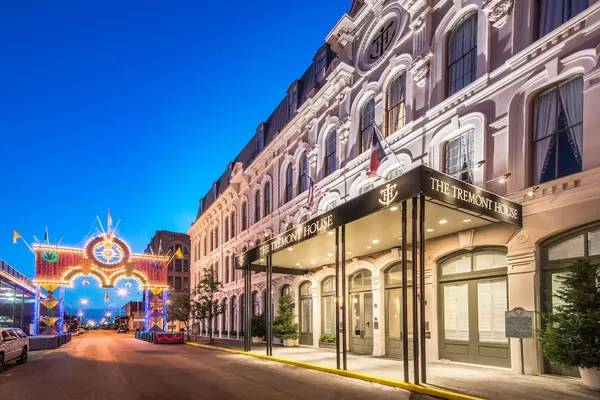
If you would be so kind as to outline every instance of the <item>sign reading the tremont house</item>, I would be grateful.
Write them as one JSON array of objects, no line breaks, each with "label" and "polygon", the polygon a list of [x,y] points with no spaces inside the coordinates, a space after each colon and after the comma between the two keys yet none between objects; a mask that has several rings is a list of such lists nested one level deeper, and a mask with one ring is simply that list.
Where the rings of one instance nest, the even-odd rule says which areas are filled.
[{"label": "sign reading the tremont house", "polygon": [[333,215],[327,215],[321,218],[303,225],[301,225],[294,229],[276,237],[271,241],[261,245],[259,248],[259,255],[263,257],[269,254],[274,253],[283,248],[289,245],[300,242],[307,238],[315,236],[328,230],[333,226]]}]

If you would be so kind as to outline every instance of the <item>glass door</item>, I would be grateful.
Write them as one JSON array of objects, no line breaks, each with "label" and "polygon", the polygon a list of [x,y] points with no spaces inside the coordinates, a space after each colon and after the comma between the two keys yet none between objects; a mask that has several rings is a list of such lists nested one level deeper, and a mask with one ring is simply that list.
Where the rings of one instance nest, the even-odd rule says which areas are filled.
[{"label": "glass door", "polygon": [[313,337],[312,314],[312,299],[300,299],[300,332],[299,343],[302,345],[313,345]]},{"label": "glass door", "polygon": [[350,351],[363,354],[372,354],[373,350],[373,297],[371,292],[361,293],[350,294]]}]

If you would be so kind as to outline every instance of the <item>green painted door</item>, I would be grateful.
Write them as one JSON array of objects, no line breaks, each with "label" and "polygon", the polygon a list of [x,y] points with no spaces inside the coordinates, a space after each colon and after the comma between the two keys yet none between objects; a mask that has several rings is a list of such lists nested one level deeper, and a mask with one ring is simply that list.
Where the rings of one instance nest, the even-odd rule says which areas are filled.
[{"label": "green painted door", "polygon": [[373,296],[371,292],[364,292],[362,293],[354,293],[349,295],[350,301],[350,351],[362,354],[373,354]]},{"label": "green painted door", "polygon": [[[386,330],[385,334],[386,338],[386,354],[393,357],[403,358],[403,348],[402,344],[404,332],[402,332],[402,288],[386,289],[386,308],[385,310]],[[407,304],[408,332],[407,331],[408,339],[409,359],[412,359],[413,344],[412,301],[411,293],[412,287],[408,286]]]}]

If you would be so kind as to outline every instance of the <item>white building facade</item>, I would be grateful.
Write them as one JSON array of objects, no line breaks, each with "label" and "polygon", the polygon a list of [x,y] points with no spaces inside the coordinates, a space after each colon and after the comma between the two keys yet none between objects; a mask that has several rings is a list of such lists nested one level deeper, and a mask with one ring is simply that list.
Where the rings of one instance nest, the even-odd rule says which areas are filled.
[{"label": "white building facade", "polygon": [[[600,2],[592,0],[354,0],[346,14],[336,24],[303,76],[291,84],[286,96],[200,202],[198,217],[188,232],[192,245],[191,286],[195,287],[203,270],[215,267],[224,286],[220,299],[226,312],[217,319],[214,330],[221,337],[240,338],[244,303],[242,273],[234,268],[234,257],[296,224],[343,203],[416,166],[423,164],[510,199],[523,205],[523,229],[494,225],[470,229],[465,218],[463,231],[425,242],[427,360],[443,359],[512,369],[527,374],[576,374],[546,364],[536,339],[524,339],[523,364],[516,340],[504,338],[504,312],[517,306],[536,312],[539,329],[539,313],[551,311],[555,277],[567,270],[569,259],[600,256],[600,135],[594,130],[600,123],[593,104],[600,99]],[[351,307],[349,351],[380,356],[403,357],[398,344],[402,335],[393,319],[398,318],[400,247],[380,248],[374,243],[365,243],[372,253],[358,257],[347,254],[348,301],[361,306]],[[335,334],[332,260],[326,254],[315,262],[322,267],[305,276],[273,275],[274,311],[280,294],[292,294],[301,331],[300,345],[318,346],[323,336]],[[372,122],[380,128],[395,156],[388,150],[375,178],[368,176]],[[266,286],[264,272],[252,275],[252,315],[263,313]],[[314,178],[322,193],[315,212],[306,211],[308,176]]]}]

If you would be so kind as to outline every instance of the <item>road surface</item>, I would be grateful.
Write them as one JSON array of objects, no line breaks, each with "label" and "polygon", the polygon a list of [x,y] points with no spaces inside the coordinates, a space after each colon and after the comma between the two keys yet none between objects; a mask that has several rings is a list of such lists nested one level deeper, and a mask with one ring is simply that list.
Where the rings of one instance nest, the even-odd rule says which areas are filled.
[{"label": "road surface", "polygon": [[27,365],[7,365],[4,373],[0,375],[0,400],[20,399],[122,399],[131,400],[162,399],[242,400],[257,399],[314,400],[323,399],[418,400],[426,398],[405,391],[310,370],[223,352],[192,347],[185,345],[156,345],[136,340],[131,335],[105,331],[92,331],[73,339],[70,343],[56,350],[31,353]]}]

